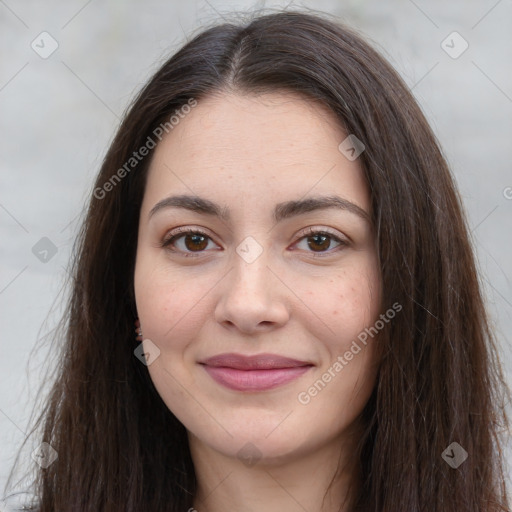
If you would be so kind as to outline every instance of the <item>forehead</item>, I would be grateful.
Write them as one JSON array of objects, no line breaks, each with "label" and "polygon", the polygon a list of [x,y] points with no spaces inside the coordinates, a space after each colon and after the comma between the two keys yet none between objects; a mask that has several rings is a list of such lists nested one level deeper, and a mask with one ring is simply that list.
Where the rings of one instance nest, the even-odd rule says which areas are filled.
[{"label": "forehead", "polygon": [[[156,147],[150,167],[144,203],[155,202],[171,193],[189,193],[215,198],[226,203],[241,198],[259,200],[262,205],[265,198],[284,199],[297,199],[311,192],[329,194],[336,192],[364,208],[368,206],[368,199],[362,170],[357,161],[350,161],[339,151],[338,146],[347,136],[336,117],[327,107],[293,93],[275,92],[259,95],[245,95],[238,93],[220,93],[201,99],[193,109],[181,119]],[[143,204],[143,209],[150,209],[152,204]]]},{"label": "forehead", "polygon": [[290,92],[275,92],[258,95],[235,93],[218,93],[200,100],[197,105],[165,138],[159,149],[174,144],[187,147],[188,157],[206,159],[211,151],[215,151],[218,156],[243,156],[247,159],[260,160],[262,156],[274,156],[285,155],[288,161],[300,162],[301,156],[321,153],[323,148],[338,144],[343,131],[333,113],[321,104]]}]

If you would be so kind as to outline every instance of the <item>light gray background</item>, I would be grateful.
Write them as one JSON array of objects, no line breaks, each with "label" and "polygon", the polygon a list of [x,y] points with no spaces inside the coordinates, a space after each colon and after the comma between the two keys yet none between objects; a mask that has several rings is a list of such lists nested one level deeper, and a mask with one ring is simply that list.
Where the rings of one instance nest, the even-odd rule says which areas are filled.
[{"label": "light gray background", "polygon": [[[201,26],[239,9],[284,7],[290,2],[158,1],[74,0],[69,2],[0,0],[0,114],[1,135],[0,234],[2,243],[0,281],[1,340],[0,377],[0,497],[16,451],[25,437],[28,421],[42,377],[46,344],[58,319],[62,299],[57,299],[85,199],[121,116],[130,99],[168,55]],[[500,339],[509,383],[512,379],[512,351],[509,338],[512,326],[511,239],[512,187],[512,73],[511,0],[391,0],[325,0],[292,3],[332,13],[369,37],[409,83],[443,145],[465,203],[490,311]],[[455,30],[470,44],[467,50],[455,60],[444,51],[440,43]],[[40,57],[30,45],[45,30],[58,42],[58,48],[47,60]],[[35,257],[31,248],[43,237],[48,237],[59,250],[46,264]],[[28,468],[32,463],[29,450],[24,456]],[[34,346],[41,350],[28,358]],[[455,50],[462,48],[455,40]]]}]

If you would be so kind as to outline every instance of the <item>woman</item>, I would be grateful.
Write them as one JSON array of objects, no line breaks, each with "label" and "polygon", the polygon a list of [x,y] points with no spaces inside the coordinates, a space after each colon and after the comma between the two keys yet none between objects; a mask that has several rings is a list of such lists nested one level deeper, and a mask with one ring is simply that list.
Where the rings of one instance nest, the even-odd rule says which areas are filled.
[{"label": "woman", "polygon": [[258,17],[246,26],[226,24],[205,30],[168,60],[141,91],[125,117],[100,170],[77,245],[62,362],[45,414],[37,421],[43,428],[36,493],[40,512],[109,510],[138,511],[304,510],[315,511],[509,511],[498,428],[508,426],[504,405],[505,385],[487,320],[460,200],[438,144],[413,97],[395,71],[368,44],[350,30],[324,18],[294,11]]}]

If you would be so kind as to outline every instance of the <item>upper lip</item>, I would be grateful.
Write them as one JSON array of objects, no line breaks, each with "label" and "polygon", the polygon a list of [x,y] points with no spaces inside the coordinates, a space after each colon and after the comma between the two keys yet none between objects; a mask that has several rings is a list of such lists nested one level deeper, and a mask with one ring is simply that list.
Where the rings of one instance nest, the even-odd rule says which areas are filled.
[{"label": "upper lip", "polygon": [[245,356],[241,354],[231,353],[223,353],[201,361],[201,364],[216,367],[226,367],[243,370],[269,369],[290,368],[304,366],[311,366],[312,363],[269,353],[250,356]]}]

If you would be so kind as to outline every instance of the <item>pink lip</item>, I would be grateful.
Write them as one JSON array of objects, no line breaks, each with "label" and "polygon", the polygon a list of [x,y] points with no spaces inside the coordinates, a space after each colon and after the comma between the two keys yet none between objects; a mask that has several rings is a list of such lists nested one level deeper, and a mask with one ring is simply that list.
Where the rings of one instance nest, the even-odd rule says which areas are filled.
[{"label": "pink lip", "polygon": [[252,356],[244,356],[239,354],[229,353],[208,358],[201,363],[210,376],[219,383],[231,389],[242,391],[257,391],[270,389],[286,383],[299,377],[313,367],[312,363],[289,358],[273,354],[263,354]]}]

